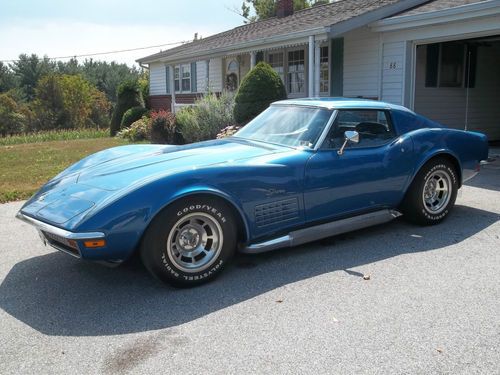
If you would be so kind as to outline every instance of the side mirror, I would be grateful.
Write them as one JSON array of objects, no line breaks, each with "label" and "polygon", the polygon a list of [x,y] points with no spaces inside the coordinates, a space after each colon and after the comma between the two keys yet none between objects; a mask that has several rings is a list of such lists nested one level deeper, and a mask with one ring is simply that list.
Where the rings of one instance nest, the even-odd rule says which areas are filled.
[{"label": "side mirror", "polygon": [[345,147],[346,147],[349,142],[354,143],[359,143],[359,133],[356,131],[347,131],[344,133],[345,139],[345,140],[342,146],[338,151],[338,155],[343,155]]}]

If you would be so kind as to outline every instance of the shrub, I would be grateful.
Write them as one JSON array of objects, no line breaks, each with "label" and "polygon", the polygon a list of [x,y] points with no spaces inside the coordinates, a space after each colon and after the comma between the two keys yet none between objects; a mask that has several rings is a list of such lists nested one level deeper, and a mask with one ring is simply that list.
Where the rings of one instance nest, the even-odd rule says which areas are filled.
[{"label": "shrub", "polygon": [[270,65],[260,61],[243,79],[235,99],[234,116],[237,123],[242,124],[246,123],[255,117],[268,107],[273,102],[278,100],[287,99],[286,91],[282,81],[279,76]]},{"label": "shrub", "polygon": [[215,139],[218,133],[224,128],[234,124],[233,110],[234,108],[234,95],[227,93],[222,93],[219,97],[214,94],[210,93],[196,101],[193,106],[182,108],[176,115],[179,131],[182,135],[185,142],[190,143],[211,139]]},{"label": "shrub", "polygon": [[142,117],[142,118],[134,122],[128,127],[122,130],[117,133],[117,137],[119,137],[134,142],[150,139],[151,131],[151,120],[146,117]]},{"label": "shrub", "polygon": [[151,112],[150,127],[151,125],[151,143],[172,144],[176,143],[176,119],[175,115],[169,112],[161,110]]},{"label": "shrub", "polygon": [[148,111],[146,108],[138,106],[139,107],[134,107],[127,110],[123,115],[121,122],[121,129],[127,128],[128,127],[133,123],[141,119]]},{"label": "shrub", "polygon": [[116,135],[120,127],[123,115],[128,109],[139,106],[144,108],[144,103],[137,80],[128,80],[119,85],[117,92],[117,101],[111,120],[110,128],[110,132],[112,136]]},{"label": "shrub", "polygon": [[10,135],[21,133],[24,129],[26,125],[27,121],[27,116],[24,112],[23,108],[16,103],[13,98],[6,94],[0,94],[0,135],[3,137]]}]

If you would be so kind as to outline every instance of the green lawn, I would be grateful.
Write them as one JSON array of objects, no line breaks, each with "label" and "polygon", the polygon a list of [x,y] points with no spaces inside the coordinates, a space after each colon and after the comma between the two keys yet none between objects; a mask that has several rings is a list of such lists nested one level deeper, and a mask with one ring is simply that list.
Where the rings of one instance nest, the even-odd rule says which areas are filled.
[{"label": "green lawn", "polygon": [[129,143],[123,139],[109,138],[84,139],[61,141],[53,141],[37,143],[19,144],[7,146],[0,146],[0,203],[28,198],[46,182],[67,167],[87,155],[108,148]]}]

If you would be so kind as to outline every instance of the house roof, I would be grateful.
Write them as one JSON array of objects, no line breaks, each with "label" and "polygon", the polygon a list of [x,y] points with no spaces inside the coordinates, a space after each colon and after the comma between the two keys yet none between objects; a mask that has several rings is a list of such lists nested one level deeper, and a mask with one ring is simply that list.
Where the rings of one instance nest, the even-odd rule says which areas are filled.
[{"label": "house roof", "polygon": [[280,18],[276,17],[240,26],[230,30],[145,57],[138,59],[137,62],[151,62],[157,60],[175,60],[184,56],[207,53],[215,49],[235,47],[243,43],[262,40],[270,37],[283,36],[309,30],[328,27],[380,9],[384,7],[403,2],[399,0],[341,0],[328,4],[320,5],[298,11],[287,17]]},{"label": "house roof", "polygon": [[434,1],[429,1],[423,4],[407,10],[400,13],[395,16],[409,16],[424,13],[438,11],[457,7],[461,6],[466,5],[488,1],[489,0],[432,0]]}]

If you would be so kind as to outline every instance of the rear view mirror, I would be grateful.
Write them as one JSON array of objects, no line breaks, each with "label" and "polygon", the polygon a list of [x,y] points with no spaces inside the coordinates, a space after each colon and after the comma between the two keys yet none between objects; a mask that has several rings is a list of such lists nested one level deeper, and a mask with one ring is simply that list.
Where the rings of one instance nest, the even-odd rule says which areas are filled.
[{"label": "rear view mirror", "polygon": [[356,131],[347,131],[344,133],[345,139],[345,140],[342,146],[338,151],[338,155],[342,155],[344,152],[344,150],[348,143],[359,143],[359,133]]}]

